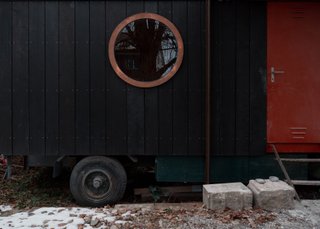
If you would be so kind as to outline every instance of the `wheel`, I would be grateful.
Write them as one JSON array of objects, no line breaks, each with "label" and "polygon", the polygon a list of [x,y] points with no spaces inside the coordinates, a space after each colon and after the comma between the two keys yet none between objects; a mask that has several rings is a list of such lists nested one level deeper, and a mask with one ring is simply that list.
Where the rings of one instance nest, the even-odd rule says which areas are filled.
[{"label": "wheel", "polygon": [[98,207],[103,206],[107,204],[111,204],[115,203],[120,200],[123,196],[126,188],[127,178],[126,173],[122,165],[116,160],[109,158],[101,156],[93,156],[82,159],[80,162],[78,162],[72,171],[70,179],[70,190],[74,198],[79,205],[86,206]]}]

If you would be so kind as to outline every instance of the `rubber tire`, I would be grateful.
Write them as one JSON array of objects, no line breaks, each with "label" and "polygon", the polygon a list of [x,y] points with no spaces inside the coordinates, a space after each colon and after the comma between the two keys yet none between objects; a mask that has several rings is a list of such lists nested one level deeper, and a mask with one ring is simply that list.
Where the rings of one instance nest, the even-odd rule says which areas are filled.
[{"label": "rubber tire", "polygon": [[[91,156],[83,159],[75,165],[72,171],[70,179],[70,190],[74,198],[78,204],[82,206],[99,207],[104,206],[108,204],[113,204],[122,199],[125,192],[127,181],[127,176],[125,170],[121,164],[117,160],[102,156]],[[86,174],[91,170],[97,168],[101,169],[109,175],[110,188],[107,194],[104,198],[98,199],[94,199],[87,195],[85,191],[85,187],[82,186],[82,182]]]}]

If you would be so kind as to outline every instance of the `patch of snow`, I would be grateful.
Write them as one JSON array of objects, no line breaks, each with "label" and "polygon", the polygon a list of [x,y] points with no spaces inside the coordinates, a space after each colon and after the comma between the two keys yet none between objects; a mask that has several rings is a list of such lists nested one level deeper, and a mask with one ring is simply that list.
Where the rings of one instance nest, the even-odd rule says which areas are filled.
[{"label": "patch of snow", "polygon": [[122,214],[122,217],[126,217],[131,215],[131,211],[127,211],[126,213]]},{"label": "patch of snow", "polygon": [[[84,214],[90,216],[94,216],[94,218],[104,218],[115,221],[115,217],[113,217],[104,213],[99,213],[95,212],[95,210],[87,208],[57,208],[49,207],[47,208],[40,208],[33,211],[17,213],[9,216],[4,217],[0,217],[0,222],[1,228],[18,228],[25,229],[30,228],[39,229],[44,227],[49,228],[53,228],[66,227],[72,229],[74,228],[77,229],[79,224],[84,224],[84,219],[79,216]],[[86,225],[86,228],[93,228],[88,225]]]},{"label": "patch of snow", "polygon": [[114,224],[124,224],[128,223],[128,221],[118,220],[114,222],[116,223]]},{"label": "patch of snow", "polygon": [[2,212],[11,211],[12,209],[12,207],[8,205],[0,205],[0,212]]},{"label": "patch of snow", "polygon": [[107,216],[109,217],[104,217],[104,220],[110,222],[114,222],[116,219],[116,217],[112,216]]}]

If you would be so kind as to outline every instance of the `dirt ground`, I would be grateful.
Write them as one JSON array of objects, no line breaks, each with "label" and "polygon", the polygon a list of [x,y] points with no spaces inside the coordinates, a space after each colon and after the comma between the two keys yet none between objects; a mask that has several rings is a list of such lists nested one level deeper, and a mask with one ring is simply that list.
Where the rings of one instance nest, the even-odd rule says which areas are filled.
[{"label": "dirt ground", "polygon": [[236,211],[226,210],[222,212],[211,211],[204,208],[201,203],[184,203],[176,204],[172,203],[158,204],[132,204],[116,205],[113,207],[96,208],[96,209],[73,207],[75,208],[39,208],[18,211],[14,209],[7,208],[8,211],[4,211],[0,212],[0,228],[74,228],[78,229],[85,228],[109,228],[113,229],[128,228],[145,228],[149,229],[160,228],[178,228],[183,229],[216,228],[226,229],[229,228],[280,228],[297,229],[320,228],[320,200],[304,200],[300,203],[296,203],[295,209],[291,210],[284,210],[277,212],[270,212],[257,209],[252,210]]},{"label": "dirt ground", "polygon": [[[46,168],[23,170],[21,158],[15,158],[13,162],[13,175],[11,180],[1,180],[5,170],[0,168],[0,229],[9,228],[109,228],[113,229],[128,228],[196,228],[282,228],[306,228],[320,228],[320,208],[319,187],[298,188],[298,192],[304,200],[300,203],[296,202],[295,209],[272,212],[257,209],[238,211],[225,210],[224,212],[217,212],[208,210],[202,206],[201,199],[194,203],[143,203],[135,198],[129,193],[121,205],[109,206],[95,209],[87,208],[81,208],[75,204],[70,194],[68,184],[69,172],[64,173],[57,179],[51,179],[51,170]],[[166,199],[160,199],[159,202],[167,202]]]}]

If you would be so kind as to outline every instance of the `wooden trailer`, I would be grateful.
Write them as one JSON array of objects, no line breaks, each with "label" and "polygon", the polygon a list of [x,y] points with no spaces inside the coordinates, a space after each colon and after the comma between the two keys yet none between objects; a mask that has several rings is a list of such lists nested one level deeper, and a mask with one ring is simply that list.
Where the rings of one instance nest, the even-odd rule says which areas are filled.
[{"label": "wooden trailer", "polygon": [[[76,161],[70,180],[71,191],[77,202],[83,205],[97,206],[118,201],[125,191],[127,179],[125,161],[136,163],[147,161],[155,167],[157,181],[198,182],[245,181],[251,178],[281,174],[268,145],[273,143],[279,152],[300,157],[311,157],[320,152],[320,124],[317,120],[320,112],[317,100],[320,90],[318,63],[320,59],[320,2],[291,1],[181,0],[81,1],[2,1],[0,6],[0,155],[25,155],[29,166],[52,166],[56,176],[63,164],[71,158]],[[305,179],[311,167],[305,164],[298,169],[289,169]]]}]

